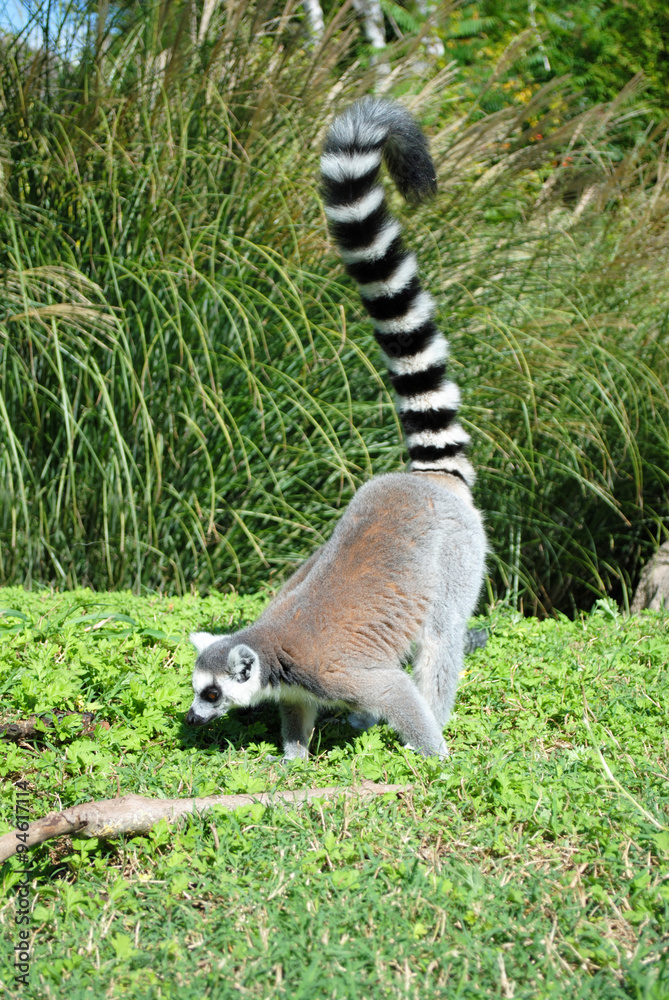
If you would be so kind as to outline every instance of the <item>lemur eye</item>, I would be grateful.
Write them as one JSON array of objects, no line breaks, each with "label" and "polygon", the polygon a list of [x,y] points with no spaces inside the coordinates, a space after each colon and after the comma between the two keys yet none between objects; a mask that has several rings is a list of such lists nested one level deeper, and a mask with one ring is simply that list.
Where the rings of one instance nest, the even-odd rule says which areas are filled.
[{"label": "lemur eye", "polygon": [[212,703],[217,701],[220,696],[218,689],[214,688],[207,688],[201,695],[202,699]]}]

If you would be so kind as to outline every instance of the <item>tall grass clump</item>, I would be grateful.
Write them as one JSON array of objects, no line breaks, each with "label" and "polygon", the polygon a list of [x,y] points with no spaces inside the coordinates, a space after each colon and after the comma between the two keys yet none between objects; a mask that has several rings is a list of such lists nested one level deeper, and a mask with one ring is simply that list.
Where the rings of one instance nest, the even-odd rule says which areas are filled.
[{"label": "tall grass clump", "polygon": [[668,405],[665,172],[658,135],[645,136],[623,156],[611,142],[618,124],[633,112],[634,93],[575,118],[570,111],[568,85],[553,82],[526,104],[483,116],[478,105],[458,105],[459,83],[448,67],[425,69],[419,81],[411,45],[391,54],[389,76],[362,65],[356,26],[346,5],[331,20],[322,45],[310,45],[301,27],[299,6],[231,1],[212,10],[156,2],[83,17],[69,52],[51,41],[37,49],[22,38],[4,38],[0,103],[0,381],[0,581],[36,585],[154,588],[178,591],[273,583],[324,538],[355,488],[372,473],[400,468],[404,455],[392,402],[378,373],[372,337],[328,244],[316,187],[318,151],[325,124],[336,109],[377,85],[409,102],[432,133],[442,192],[434,205],[406,220],[443,309],[480,472],[477,496],[487,513],[491,542],[490,593],[532,610],[575,609],[610,591],[623,599],[667,523]]}]

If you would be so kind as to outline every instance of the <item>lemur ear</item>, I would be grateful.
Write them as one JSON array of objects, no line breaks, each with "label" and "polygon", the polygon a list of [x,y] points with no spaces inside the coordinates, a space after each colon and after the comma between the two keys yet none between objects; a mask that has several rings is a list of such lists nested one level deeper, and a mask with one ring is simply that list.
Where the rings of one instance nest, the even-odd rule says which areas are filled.
[{"label": "lemur ear", "polygon": [[192,632],[189,637],[191,642],[200,654],[214,642],[220,639],[228,638],[228,636],[222,635],[216,635],[205,632]]},{"label": "lemur ear", "polygon": [[228,668],[235,679],[239,682],[243,682],[248,680],[254,667],[259,664],[259,659],[256,653],[250,647],[240,644],[231,649],[228,656]]}]

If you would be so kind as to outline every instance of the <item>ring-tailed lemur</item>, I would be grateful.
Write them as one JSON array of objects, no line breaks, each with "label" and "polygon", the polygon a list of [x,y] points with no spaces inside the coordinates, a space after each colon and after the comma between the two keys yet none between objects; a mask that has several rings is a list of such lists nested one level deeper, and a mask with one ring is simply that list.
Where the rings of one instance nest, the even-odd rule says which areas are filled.
[{"label": "ring-tailed lemur", "polygon": [[[348,273],[356,280],[388,367],[408,445],[411,472],[380,475],[358,490],[330,539],[299,568],[255,623],[233,635],[192,634],[198,654],[193,676],[194,699],[186,720],[191,724],[204,724],[235,706],[247,706],[269,698],[280,702],[285,759],[305,757],[319,706],[337,704],[351,707],[358,723],[385,719],[409,745],[426,755],[447,753],[442,732],[452,708],[462,662],[468,619],[475,609],[483,577],[486,543],[482,520],[469,493],[475,474],[464,452],[469,437],[455,419],[460,397],[456,386],[446,378],[447,342],[434,323],[433,299],[420,287],[415,256],[404,248],[399,223],[389,214],[379,176],[382,158],[404,198],[415,202],[436,191],[436,179],[426,140],[409,113],[393,102],[369,98],[356,103],[334,121],[327,135],[321,162],[325,211]],[[413,648],[413,677],[401,666]]]}]

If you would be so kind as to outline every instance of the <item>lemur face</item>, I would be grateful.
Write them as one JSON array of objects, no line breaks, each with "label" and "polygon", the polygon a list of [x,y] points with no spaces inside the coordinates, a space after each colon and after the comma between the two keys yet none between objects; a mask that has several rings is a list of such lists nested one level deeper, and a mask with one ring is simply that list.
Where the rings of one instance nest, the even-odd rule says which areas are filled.
[{"label": "lemur face", "polygon": [[234,637],[193,632],[190,637],[199,654],[194,669],[192,681],[194,698],[185,720],[188,725],[201,726],[225,714],[231,707],[251,705],[260,690],[260,663],[257,653],[248,646],[234,642]]}]

